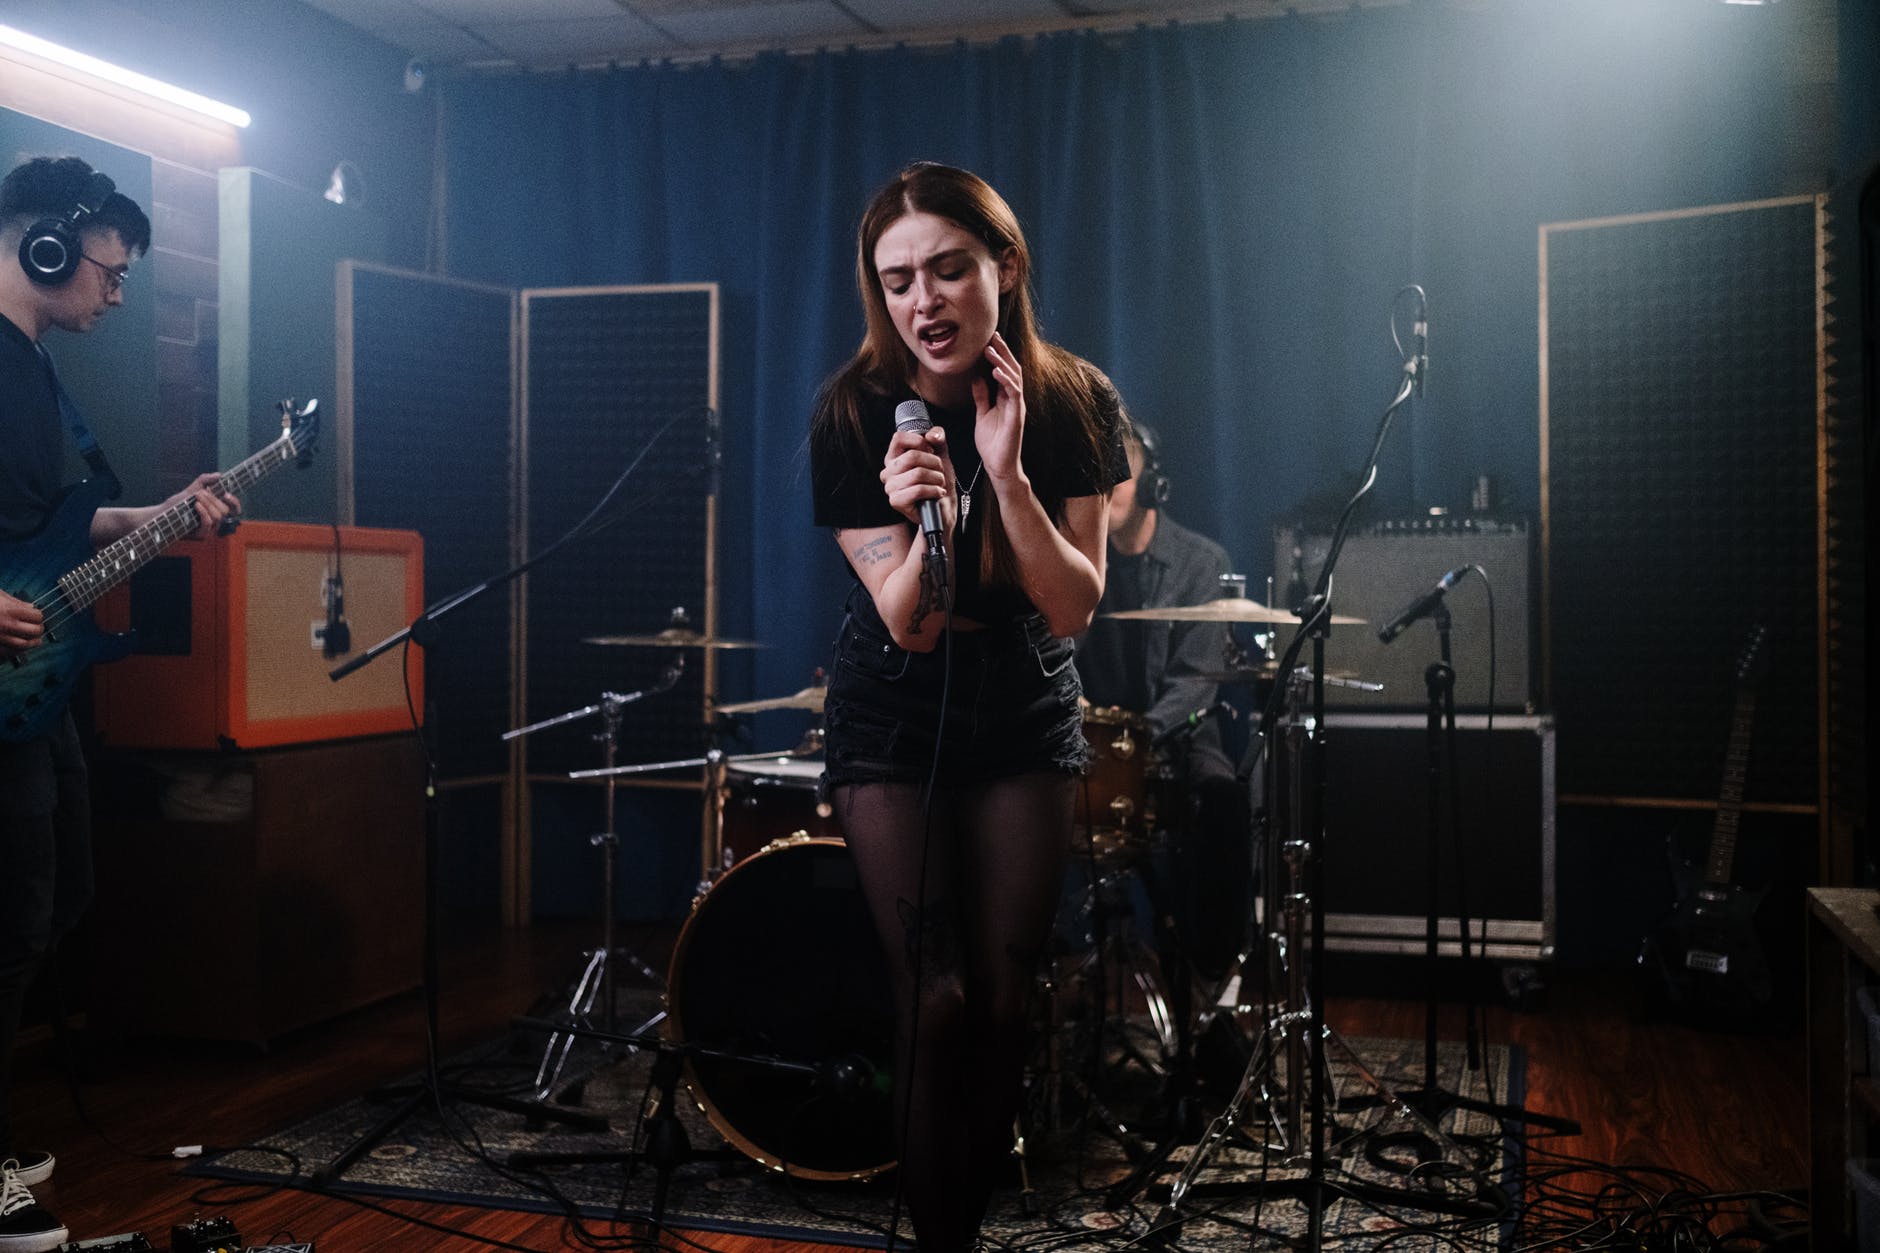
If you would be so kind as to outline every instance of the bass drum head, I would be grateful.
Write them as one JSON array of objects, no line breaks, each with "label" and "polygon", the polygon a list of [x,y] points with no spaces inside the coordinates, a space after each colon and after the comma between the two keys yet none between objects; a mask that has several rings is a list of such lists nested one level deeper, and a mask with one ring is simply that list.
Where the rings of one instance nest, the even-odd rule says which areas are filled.
[{"label": "bass drum head", "polygon": [[[668,985],[670,1035],[689,1047],[739,1054],[735,1059],[690,1054],[683,1065],[687,1084],[711,1123],[733,1146],[765,1165],[808,1180],[868,1179],[893,1167],[893,1009],[889,974],[846,846],[838,840],[796,838],[777,842],[734,866],[697,900],[675,946]],[[814,1068],[814,1073],[759,1064],[748,1057],[762,1057]]]}]

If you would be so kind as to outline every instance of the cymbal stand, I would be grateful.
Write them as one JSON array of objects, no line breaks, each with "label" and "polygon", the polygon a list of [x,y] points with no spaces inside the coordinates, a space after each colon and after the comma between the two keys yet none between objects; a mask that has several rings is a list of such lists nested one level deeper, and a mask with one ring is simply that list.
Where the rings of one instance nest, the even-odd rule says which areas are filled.
[{"label": "cymbal stand", "polygon": [[[590,844],[602,850],[601,938],[599,946],[586,954],[586,964],[564,1012],[570,1023],[592,1028],[592,1013],[597,999],[602,1002],[604,1027],[610,1031],[618,1025],[615,962],[622,962],[663,992],[665,983],[660,974],[636,954],[615,945],[615,890],[619,840],[616,825],[616,775],[605,773],[603,829],[590,837]],[[597,703],[505,732],[501,738],[506,741],[599,713],[602,729],[593,737],[602,747],[603,769],[610,772],[615,764],[621,716],[626,705],[675,687],[684,671],[684,654],[677,654],[656,685],[629,694],[603,692]],[[535,1076],[536,1098],[547,1101],[555,1091],[577,1036],[570,1030],[558,1030],[550,1034]],[[666,1016],[663,1009],[627,1034],[637,1036],[653,1028]]]}]

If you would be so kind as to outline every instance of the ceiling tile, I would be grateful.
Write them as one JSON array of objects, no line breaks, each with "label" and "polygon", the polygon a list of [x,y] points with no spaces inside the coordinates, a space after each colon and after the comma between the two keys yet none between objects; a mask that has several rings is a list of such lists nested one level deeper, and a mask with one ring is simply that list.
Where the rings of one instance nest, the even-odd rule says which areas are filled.
[{"label": "ceiling tile", "polygon": [[437,24],[438,18],[409,0],[304,0],[308,5],[352,25],[370,32]]},{"label": "ceiling tile", "polygon": [[636,16],[618,15],[610,18],[563,21],[484,23],[473,28],[475,33],[500,55],[526,66],[547,68],[574,63],[593,63],[611,59],[630,60],[682,51],[669,37]]},{"label": "ceiling tile", "polygon": [[381,31],[379,37],[416,57],[443,64],[489,59],[501,55],[472,33],[456,26],[432,25]]},{"label": "ceiling tile", "polygon": [[613,0],[415,0],[437,20],[468,26],[492,23],[543,23],[592,19],[630,17],[626,6]]},{"label": "ceiling tile", "polygon": [[756,6],[700,8],[690,12],[664,12],[655,19],[659,26],[690,47],[716,47],[759,44],[772,45],[793,45],[820,40],[845,41],[868,37],[872,32],[827,0],[792,0],[788,2]]},{"label": "ceiling tile", "polygon": [[858,17],[888,34],[945,31],[965,34],[977,28],[1001,27],[1025,23],[1067,23],[1065,9],[1053,0],[970,0],[964,3],[909,4],[907,0],[845,0],[846,6]]}]

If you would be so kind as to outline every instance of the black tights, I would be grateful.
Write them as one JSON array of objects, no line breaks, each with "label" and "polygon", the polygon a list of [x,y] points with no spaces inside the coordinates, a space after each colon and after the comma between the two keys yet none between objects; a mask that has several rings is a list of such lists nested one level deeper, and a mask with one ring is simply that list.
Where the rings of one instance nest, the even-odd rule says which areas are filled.
[{"label": "black tights", "polygon": [[[1000,1170],[1009,1159],[1026,1055],[1029,997],[1060,892],[1077,780],[1067,774],[1037,773],[935,792],[930,839],[921,839],[922,789],[914,784],[870,783],[835,788],[835,806],[893,974],[897,1019],[896,1113],[901,1183],[915,1235],[924,1253],[971,1249]],[[924,842],[927,854],[923,904],[920,860]]]}]

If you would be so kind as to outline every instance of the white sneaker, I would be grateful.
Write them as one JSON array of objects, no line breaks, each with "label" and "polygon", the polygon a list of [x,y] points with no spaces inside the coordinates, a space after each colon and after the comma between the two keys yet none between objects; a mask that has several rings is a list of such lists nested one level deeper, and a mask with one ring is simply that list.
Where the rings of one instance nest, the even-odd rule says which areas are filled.
[{"label": "white sneaker", "polygon": [[50,1152],[42,1150],[17,1150],[14,1156],[15,1172],[21,1182],[29,1186],[37,1186],[51,1180],[57,1160]]},{"label": "white sneaker", "polygon": [[35,1201],[27,1185],[21,1178],[16,1159],[9,1159],[0,1165],[0,1253],[53,1253],[68,1236],[68,1229]]}]

